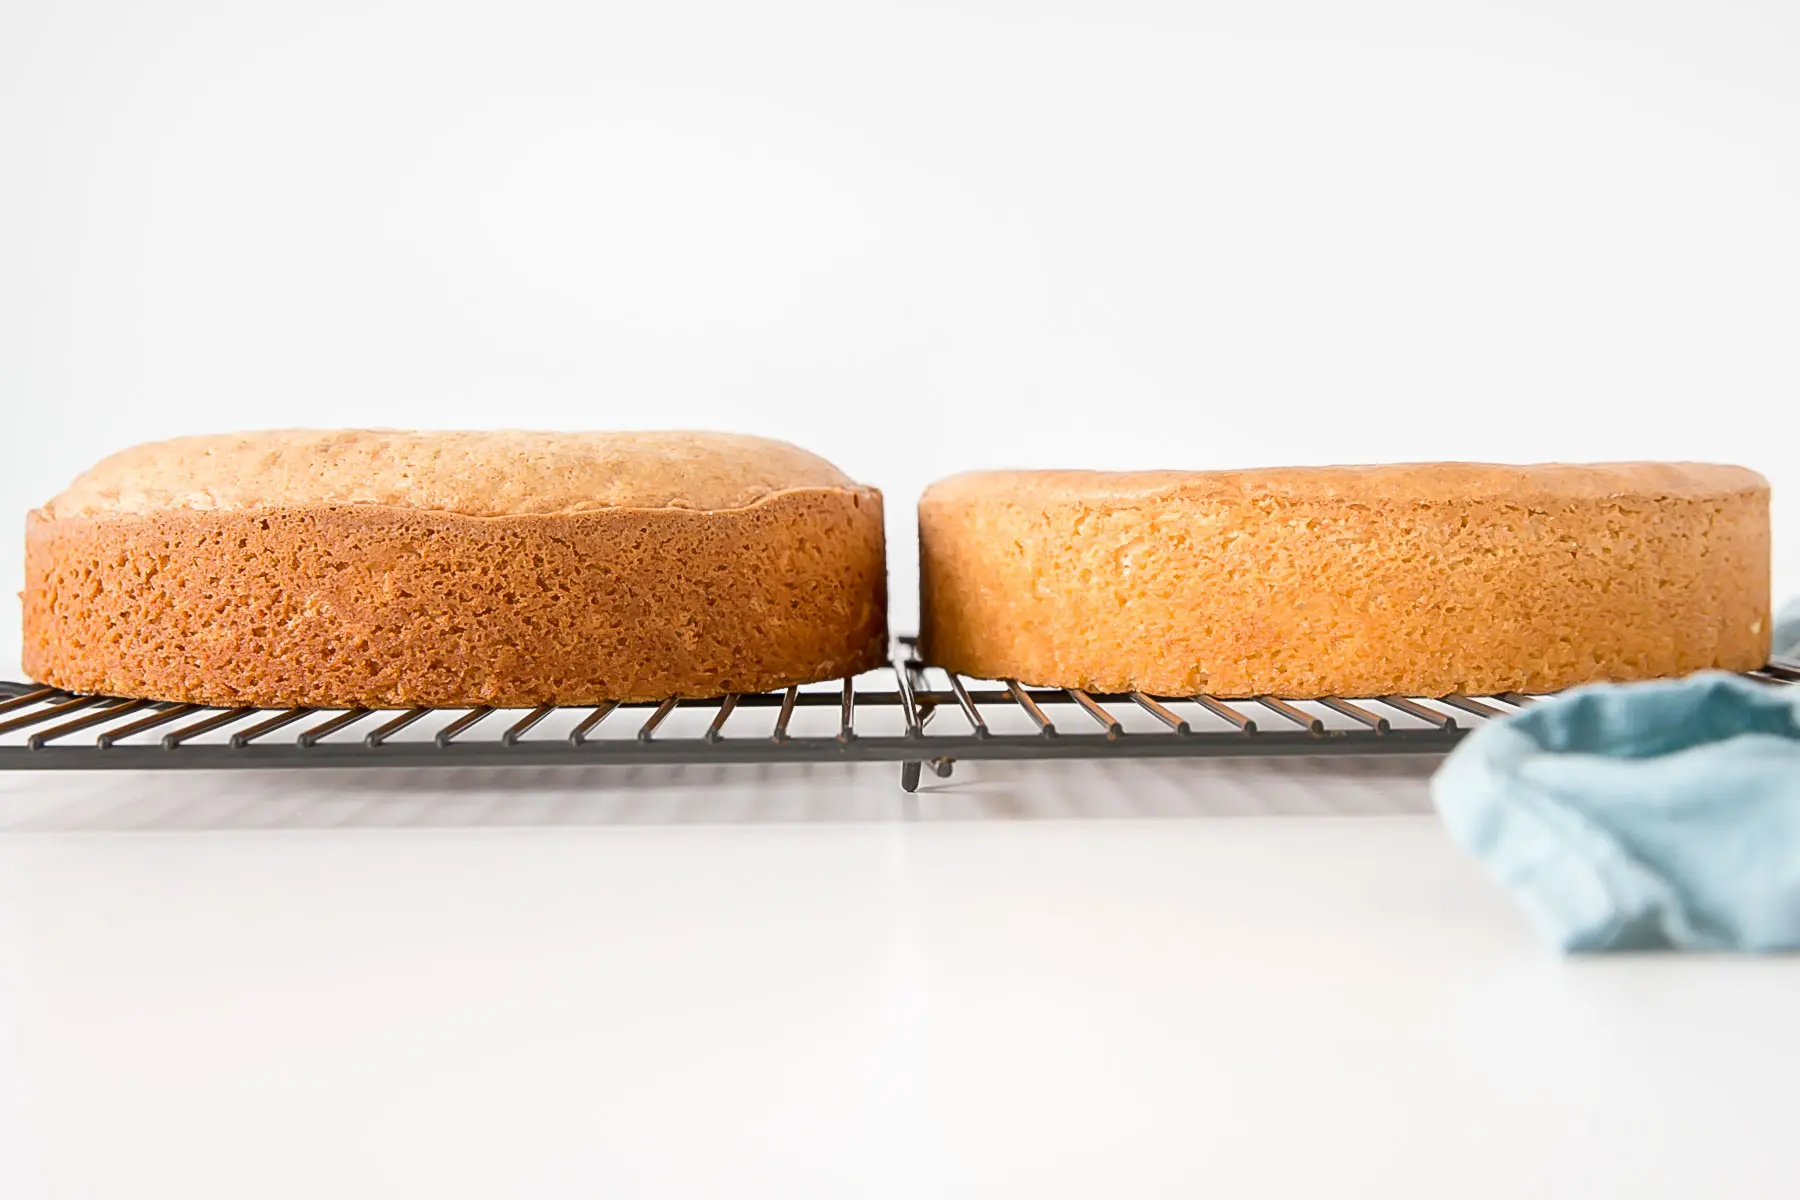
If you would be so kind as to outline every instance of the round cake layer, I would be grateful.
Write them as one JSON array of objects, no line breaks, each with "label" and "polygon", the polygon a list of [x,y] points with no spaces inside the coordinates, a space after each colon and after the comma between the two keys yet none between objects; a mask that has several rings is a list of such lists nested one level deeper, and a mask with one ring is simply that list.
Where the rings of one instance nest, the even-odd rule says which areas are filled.
[{"label": "round cake layer", "polygon": [[1677,675],[1712,667],[1741,671],[1763,665],[1770,649],[1768,484],[1752,471],[1726,465],[1647,464],[1519,466],[1441,464],[1190,473],[1002,472],[958,476],[931,487],[920,503],[922,651],[929,661],[971,676],[1110,692],[1282,697],[1542,693],[1587,682]]},{"label": "round cake layer", "polygon": [[[852,484],[828,464],[785,444],[710,435],[306,434],[182,440],[179,453],[117,455],[28,521],[23,663],[34,679],[73,691],[221,705],[347,707],[579,704],[757,691],[856,673],[885,661],[885,567],[880,493]],[[361,474],[325,446],[385,447]],[[221,455],[195,451],[205,441],[239,447]],[[260,485],[251,461],[272,464]]]}]

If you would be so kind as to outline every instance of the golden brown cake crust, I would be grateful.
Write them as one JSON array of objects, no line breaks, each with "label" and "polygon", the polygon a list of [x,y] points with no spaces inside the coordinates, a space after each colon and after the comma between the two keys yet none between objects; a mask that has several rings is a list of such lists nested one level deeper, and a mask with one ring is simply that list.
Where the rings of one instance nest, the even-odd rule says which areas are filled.
[{"label": "golden brown cake crust", "polygon": [[130,447],[99,462],[45,507],[49,517],[139,514],[163,510],[213,511],[329,504],[372,504],[482,516],[571,513],[614,508],[730,509],[748,506],[780,491],[798,488],[851,488],[853,482],[824,459],[787,443],[750,436],[708,432],[605,432],[328,430],[273,430],[180,438]]},{"label": "golden brown cake crust", "polygon": [[1437,464],[1190,473],[996,472],[955,477],[929,488],[919,507],[923,652],[930,661],[972,676],[1114,692],[1226,697],[1547,692],[1586,682],[1676,675],[1711,667],[1745,671],[1765,663],[1770,639],[1768,486],[1756,473],[1730,465],[1632,463],[1528,466]]},{"label": "golden brown cake crust", "polygon": [[[379,503],[307,500],[305,490],[267,488],[283,502],[197,506],[170,501],[186,478],[198,495],[219,492],[219,479],[191,469],[152,503],[72,504],[28,518],[23,664],[32,677],[67,690],[222,705],[345,707],[576,704],[761,690],[868,670],[885,659],[885,572],[880,494],[844,481],[795,486],[787,449],[728,478],[689,461],[686,480],[636,478],[612,497],[665,502],[489,516]],[[431,486],[490,497],[508,485],[507,455],[474,456],[461,476],[440,475]],[[559,493],[547,485],[516,505],[580,503],[605,489],[590,478]],[[749,500],[723,509],[694,507],[696,500]]]}]

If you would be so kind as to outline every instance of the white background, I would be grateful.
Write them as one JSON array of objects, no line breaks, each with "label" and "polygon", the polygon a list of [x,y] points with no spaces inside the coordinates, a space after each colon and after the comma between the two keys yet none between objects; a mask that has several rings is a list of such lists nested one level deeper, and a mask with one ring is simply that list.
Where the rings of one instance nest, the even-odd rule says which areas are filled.
[{"label": "white background", "polygon": [[[888,495],[897,625],[915,614],[911,504],[933,477],[980,466],[1194,467],[1463,458],[1509,461],[1681,458],[1732,460],[1761,469],[1777,486],[1777,592],[1800,591],[1800,342],[1800,7],[1779,2],[1307,3],[600,4],[399,0],[299,4],[0,0],[0,399],[6,410],[0,511],[21,518],[107,450],[168,434],[263,426],[722,427],[786,437],[823,453]],[[15,604],[18,552],[0,555],[0,590]]]},{"label": "white background", "polygon": [[[1800,6],[1776,2],[1351,3],[708,4],[0,0],[0,513],[14,523],[108,450],[169,434],[262,426],[724,427],[791,438],[888,493],[896,625],[914,618],[911,503],[933,477],[981,465],[1184,467],[1428,459],[1722,459],[1758,467],[1776,484],[1776,591],[1800,592]],[[1800,1061],[1795,962],[1556,961],[1425,814],[1423,766],[1254,763],[974,767],[903,809],[890,770],[739,772],[0,779],[0,1195],[45,1197],[590,1196],[1753,1196],[1800,1192],[1788,1118]],[[0,551],[0,661],[13,658],[20,555]]]}]

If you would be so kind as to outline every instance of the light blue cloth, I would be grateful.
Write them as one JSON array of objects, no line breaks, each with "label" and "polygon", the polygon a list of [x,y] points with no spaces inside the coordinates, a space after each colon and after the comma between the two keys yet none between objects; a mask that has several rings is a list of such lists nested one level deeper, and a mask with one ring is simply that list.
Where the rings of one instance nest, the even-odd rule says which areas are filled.
[{"label": "light blue cloth", "polygon": [[1766,686],[1720,672],[1678,681],[1578,689],[1473,732],[1446,761],[1432,781],[1432,796],[1448,830],[1508,888],[1547,938],[1567,952],[1663,948],[1764,951],[1800,948],[1800,687]]}]

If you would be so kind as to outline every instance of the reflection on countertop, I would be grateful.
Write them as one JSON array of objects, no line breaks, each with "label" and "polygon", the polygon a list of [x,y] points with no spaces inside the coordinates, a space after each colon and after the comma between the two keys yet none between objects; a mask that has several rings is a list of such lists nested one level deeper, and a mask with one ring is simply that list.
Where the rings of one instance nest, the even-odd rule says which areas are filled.
[{"label": "reflection on countertop", "polygon": [[887,764],[379,770],[24,774],[0,776],[0,832],[376,828],[481,828],[692,825],[767,825],[971,821],[1139,821],[1257,817],[1368,817],[1429,812],[1426,783],[1438,758],[1390,758],[960,764],[951,780],[931,781],[914,797],[900,791],[897,767]]}]

